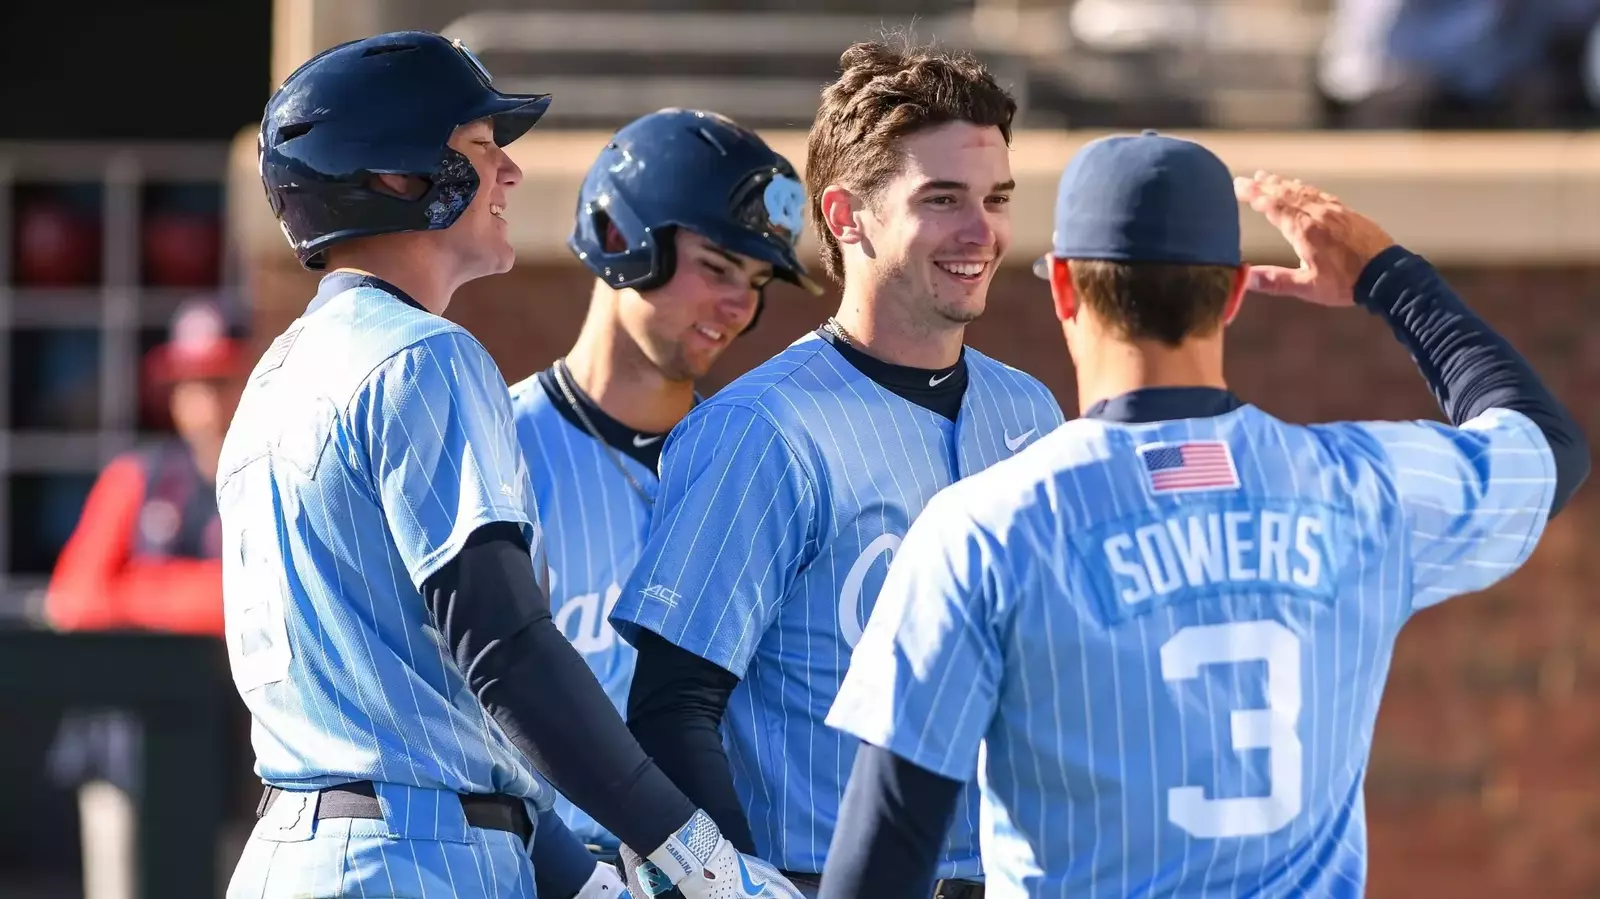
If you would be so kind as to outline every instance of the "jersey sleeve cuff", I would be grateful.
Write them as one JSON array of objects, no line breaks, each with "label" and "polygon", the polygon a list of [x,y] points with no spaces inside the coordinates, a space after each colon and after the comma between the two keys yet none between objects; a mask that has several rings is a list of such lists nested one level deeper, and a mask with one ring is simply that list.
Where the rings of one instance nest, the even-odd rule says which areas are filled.
[{"label": "jersey sleeve cuff", "polygon": [[503,522],[519,525],[524,539],[531,544],[534,536],[533,524],[526,512],[520,509],[507,506],[480,509],[476,514],[459,518],[447,540],[438,547],[420,559],[411,573],[414,585],[420,591],[425,583],[456,556],[474,532],[485,525]]},{"label": "jersey sleeve cuff", "polygon": [[617,603],[608,619],[612,627],[630,646],[637,647],[637,639],[642,631],[650,631],[675,646],[702,658],[740,678],[744,676],[746,664],[737,664],[728,651],[720,649],[717,644],[707,645],[700,641],[687,640],[668,625],[666,619],[672,607],[663,608],[661,606],[682,600],[674,594],[668,598],[652,597],[652,608],[628,603],[626,596]]},{"label": "jersey sleeve cuff", "polygon": [[1548,524],[1549,514],[1554,502],[1557,478],[1554,453],[1544,433],[1535,422],[1526,415],[1516,410],[1496,407],[1485,411],[1462,425],[1463,430],[1489,430],[1498,428],[1512,431],[1520,436],[1526,444],[1526,448],[1537,453],[1540,466],[1540,479],[1538,496],[1539,512],[1515,558],[1514,567],[1520,568],[1533,554]]},{"label": "jersey sleeve cuff", "polygon": [[956,759],[945,742],[927,739],[927,734],[915,734],[896,726],[896,722],[885,719],[873,720],[869,711],[842,694],[825,717],[826,725],[870,744],[886,750],[920,768],[954,781],[965,782],[972,779],[976,766],[976,758],[970,760]]}]

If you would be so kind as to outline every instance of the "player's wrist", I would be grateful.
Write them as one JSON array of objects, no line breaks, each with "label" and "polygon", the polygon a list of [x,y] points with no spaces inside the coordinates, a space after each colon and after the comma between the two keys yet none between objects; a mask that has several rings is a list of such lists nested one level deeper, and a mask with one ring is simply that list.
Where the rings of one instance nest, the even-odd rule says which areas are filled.
[{"label": "player's wrist", "polygon": [[[706,812],[697,809],[693,816],[662,845],[638,862],[628,861],[630,884],[645,898],[664,894],[674,888],[687,899],[709,899],[714,896],[729,899],[800,899],[801,894],[775,867],[755,857],[744,855],[727,839]],[[630,855],[624,846],[624,859]]]},{"label": "player's wrist", "polygon": [[696,809],[689,819],[669,836],[658,848],[646,854],[645,859],[654,865],[675,885],[692,874],[698,874],[703,870],[720,845],[727,842],[710,816],[702,810]]},{"label": "player's wrist", "polygon": [[628,899],[629,894],[625,884],[615,868],[604,862],[597,861],[589,878],[573,899]]},{"label": "player's wrist", "polygon": [[1391,311],[1396,300],[1405,293],[1403,286],[1392,277],[1398,268],[1406,264],[1415,255],[1399,244],[1393,244],[1382,250],[1368,260],[1359,271],[1353,292],[1355,304],[1375,313],[1387,313]]}]

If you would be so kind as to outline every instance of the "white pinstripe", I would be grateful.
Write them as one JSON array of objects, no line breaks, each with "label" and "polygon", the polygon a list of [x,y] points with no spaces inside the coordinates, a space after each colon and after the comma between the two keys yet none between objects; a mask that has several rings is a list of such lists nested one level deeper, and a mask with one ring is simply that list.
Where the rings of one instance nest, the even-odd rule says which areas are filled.
[{"label": "white pinstripe", "polygon": [[[1052,398],[1044,409],[1032,397],[1049,395],[1029,388],[1020,403],[1010,396],[1022,388],[995,379],[996,363],[970,352],[967,408],[953,425],[871,383],[821,340],[808,338],[731,384],[693,412],[664,449],[661,510],[644,554],[613,615],[621,628],[638,623],[745,675],[726,718],[736,785],[749,808],[758,851],[782,868],[819,870],[855,745],[822,725],[819,712],[781,701],[781,662],[803,646],[808,683],[823,701],[832,695],[850,657],[839,631],[839,580],[866,546],[886,532],[899,534],[935,492],[966,466],[981,468],[999,458],[1000,435],[977,433],[1003,415],[1018,433],[1032,426],[1042,434],[1061,421]],[[670,604],[653,600],[644,591],[659,583],[680,595]],[[859,614],[866,615],[879,580],[874,574],[864,582]],[[977,823],[974,805],[955,827],[970,842]],[[751,484],[767,493],[767,503],[745,495]],[[736,545],[716,536],[712,527],[744,539]],[[702,453],[701,433],[720,438]],[[781,538],[779,550],[765,543]]]},{"label": "white pinstripe", "polygon": [[[638,557],[649,522],[650,510],[618,471],[607,448],[564,417],[536,375],[511,387],[512,420],[532,483],[534,496],[547,535],[546,548],[552,575],[552,610],[559,622],[567,605],[580,597],[597,596],[598,629],[605,632],[604,601],[611,584],[624,581]],[[605,650],[583,642],[577,647],[618,711],[624,711],[636,657],[633,647],[616,638]],[[616,839],[586,814],[558,795],[553,803],[559,817],[581,840],[613,846]],[[622,463],[647,492],[655,489],[655,473],[628,456]],[[588,619],[579,619],[579,633],[568,633],[569,638],[590,636]]]},{"label": "white pinstripe", "polygon": [[[489,882],[485,882],[484,869],[485,865],[489,866],[491,881],[494,876],[492,862],[486,857],[488,846],[482,846],[483,851],[478,851],[480,847],[475,846],[472,855],[480,891],[488,892],[490,888]],[[497,885],[490,895],[498,895]]]},{"label": "white pinstripe", "polygon": [[[408,667],[416,669],[416,655],[409,629],[402,631]],[[413,703],[416,720],[424,720],[424,713],[416,689],[415,683],[408,678],[407,683]],[[423,404],[423,410],[427,417],[428,423],[432,425],[441,444],[446,440],[444,431],[434,417],[433,409]],[[397,422],[404,434],[408,454],[412,453],[409,447],[417,445],[404,418],[400,418]],[[433,744],[427,728],[421,729],[429,757],[437,759],[439,755]],[[463,474],[455,460],[446,455],[455,481],[459,483],[463,480]],[[455,736],[458,748],[462,754],[464,763],[465,750],[454,722],[451,718],[451,732]],[[428,494],[439,506],[442,514],[448,515],[448,511],[435,490],[429,490]],[[437,356],[430,353],[428,357],[446,381],[450,380],[438,362]],[[369,588],[368,595],[370,600],[372,596]],[[420,388],[420,383],[413,386]]]},{"label": "white pinstripe", "polygon": [[384,843],[380,842],[377,846],[377,851],[387,880],[388,880],[391,892],[398,895],[398,891],[395,885],[392,868],[389,863],[387,856],[386,847]]},{"label": "white pinstripe", "polygon": [[[827,388],[816,372],[809,369],[801,369],[794,374],[797,381],[801,376],[809,376],[818,389],[803,391],[817,413],[814,420],[821,422],[835,456],[841,454],[840,444],[829,417],[823,411],[817,397]],[[852,757],[847,750],[845,733],[834,731],[835,783],[847,783],[849,772],[846,761]],[[843,670],[846,666],[844,645],[842,641],[830,641],[834,659],[834,670]],[[828,584],[840,584],[834,554],[827,554],[825,558],[828,566]],[[862,505],[854,479],[844,479],[844,486],[849,492],[850,501],[856,508]],[[816,816],[809,816],[808,835],[813,847],[819,845]],[[807,782],[815,783],[815,753],[807,753]],[[780,392],[775,395],[799,418],[801,414],[789,394]],[[858,545],[865,545],[858,518],[853,524]],[[807,663],[807,683],[816,683],[817,679],[813,673],[808,652]],[[815,742],[816,729],[814,721],[808,721],[808,742]],[[806,580],[803,596],[808,606],[811,601],[810,582]],[[832,535],[837,529],[836,515],[825,532]],[[835,627],[842,627],[842,621],[835,622]]]},{"label": "white pinstripe", "polygon": [[[1554,473],[1541,439],[1521,416],[1501,413],[1449,437],[1439,426],[1352,424],[1297,429],[1248,407],[1216,419],[1134,427],[1075,422],[1030,451],[945,491],[907,536],[880,597],[880,608],[911,604],[870,622],[828,721],[937,771],[960,770],[987,740],[987,800],[1001,809],[996,830],[985,835],[985,850],[1019,865],[1014,871],[989,865],[989,892],[996,898],[1154,892],[1238,895],[1248,882],[1262,895],[1360,895],[1366,829],[1357,802],[1393,639],[1419,598],[1470,592],[1516,570],[1538,539]],[[1105,619],[1096,556],[1082,552],[1108,527],[1127,528],[1171,508],[1206,509],[1207,496],[1191,494],[1158,507],[1142,491],[1130,448],[1141,441],[1214,437],[1228,439],[1239,459],[1246,508],[1261,496],[1330,514],[1324,574],[1334,591],[1317,599],[1285,597],[1256,589],[1151,605],[1165,614]],[[1209,770],[1208,796],[1258,796],[1271,786],[1260,763],[1236,754],[1218,719],[1252,705],[1257,673],[1236,664],[1200,675],[1198,684],[1154,690],[1154,648],[1185,626],[1258,618],[1266,614],[1304,632],[1307,704],[1300,731],[1307,750],[1301,815],[1277,832],[1207,840],[1170,828],[1162,810],[1166,788],[1191,782],[1191,770]],[[949,675],[981,668],[980,650],[1003,662],[1017,689],[977,679],[974,694],[947,690]],[[1092,447],[1104,432],[1121,449],[1102,462]],[[1060,652],[1075,657],[1080,683],[1076,692],[1061,667]],[[1206,728],[1210,748],[1190,742],[1190,723]],[[1148,730],[1141,740],[1125,724],[1142,711]],[[1065,809],[1065,835],[1051,827],[1051,809]],[[1123,839],[1101,842],[1117,813]],[[1192,855],[1195,841],[1211,843],[1204,864]],[[1032,689],[1031,671],[1044,675],[1047,696]],[[1459,475],[1450,489],[1437,488],[1441,471]],[[990,576],[966,577],[975,559]],[[1047,767],[1059,769],[1059,785],[1046,779]],[[1409,462],[1401,447],[1421,443]],[[958,581],[945,580],[947,567],[963,573]],[[1462,464],[1439,465],[1440,453]],[[1089,830],[1073,827],[1081,813]]]},{"label": "white pinstripe", "polygon": [[[257,722],[258,772],[272,784],[303,787],[365,779],[459,792],[505,792],[536,798],[540,788],[524,762],[471,696],[423,611],[415,584],[446,560],[475,527],[493,520],[536,521],[536,509],[514,446],[504,382],[481,347],[457,327],[368,288],[341,295],[298,322],[295,346],[277,369],[264,370],[246,391],[222,452],[218,493],[226,544],[239,547],[242,534],[275,534],[285,577],[278,586],[251,580],[242,569],[228,572],[229,609],[243,609],[248,591],[280,590],[291,652],[286,675],[243,694]],[[430,809],[398,808],[395,826],[407,832],[440,834],[442,809],[434,801]],[[454,890],[449,860],[413,857],[410,866],[439,862]],[[393,860],[375,855],[391,881]],[[501,484],[521,489],[508,498],[497,492]],[[235,554],[223,563],[237,569],[243,561]],[[257,495],[273,500],[240,504]]]},{"label": "white pinstripe", "polygon": [[[1271,496],[1261,455],[1257,453],[1246,453],[1255,471],[1255,484],[1247,484],[1247,495]],[[1250,838],[1246,838],[1231,847],[1234,858],[1234,868],[1230,893],[1238,895],[1244,855],[1244,845]],[[1230,670],[1234,697],[1232,708],[1238,709],[1248,707],[1241,692],[1241,673],[1239,667],[1235,666]],[[1260,790],[1249,789],[1251,768],[1242,764],[1241,773],[1247,795],[1260,795]],[[1247,444],[1251,445],[1259,443],[1249,420],[1245,419],[1240,424],[1247,437]],[[1317,701],[1318,692],[1315,687],[1315,640],[1310,651],[1314,658],[1311,665],[1313,687],[1311,691],[1313,708]],[[1199,429],[1192,423],[1189,428],[1192,437],[1210,436],[1215,432],[1210,428]],[[1335,621],[1335,657],[1340,656],[1337,649],[1340,631],[1336,616]],[[1229,618],[1244,617],[1230,614]],[[1222,752],[1222,747],[1218,747],[1218,755]]]}]

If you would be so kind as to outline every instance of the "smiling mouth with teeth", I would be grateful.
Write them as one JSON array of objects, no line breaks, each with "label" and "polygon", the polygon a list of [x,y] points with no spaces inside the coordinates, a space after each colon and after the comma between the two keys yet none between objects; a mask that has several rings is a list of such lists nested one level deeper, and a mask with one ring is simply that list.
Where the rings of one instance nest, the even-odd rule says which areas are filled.
[{"label": "smiling mouth with teeth", "polygon": [[936,262],[935,265],[947,273],[965,280],[971,280],[982,276],[986,269],[988,262]]},{"label": "smiling mouth with teeth", "polygon": [[499,204],[491,204],[489,208],[490,214],[495,217],[504,220],[505,205]]},{"label": "smiling mouth with teeth", "polygon": [[693,326],[697,332],[708,339],[714,342],[722,340],[723,332],[698,325]]}]

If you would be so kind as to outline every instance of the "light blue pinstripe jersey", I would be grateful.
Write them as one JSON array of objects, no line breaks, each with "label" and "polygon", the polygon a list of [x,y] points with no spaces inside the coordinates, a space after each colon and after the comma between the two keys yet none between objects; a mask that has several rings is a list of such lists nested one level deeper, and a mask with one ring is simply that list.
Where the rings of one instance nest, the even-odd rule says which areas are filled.
[{"label": "light blue pinstripe jersey", "polygon": [[[1018,457],[937,496],[905,540],[829,721],[933,771],[958,778],[981,758],[987,888],[992,897],[1257,896],[1360,896],[1364,887],[1366,830],[1361,790],[1380,698],[1397,632],[1415,610],[1493,584],[1525,562],[1542,531],[1552,499],[1555,463],[1539,430],[1521,414],[1492,410],[1459,430],[1433,423],[1350,423],[1292,427],[1248,405],[1218,417],[1146,424],[1075,420]],[[1136,448],[1157,442],[1223,440],[1237,471],[1239,488],[1153,494]]]},{"label": "light blue pinstripe jersey", "polygon": [[252,374],[221,452],[218,496],[222,526],[227,640],[235,683],[252,714],[257,773],[271,785],[306,788],[364,779],[429,788],[540,798],[540,787],[524,758],[480,707],[426,612],[419,586],[456,554],[470,533],[497,520],[521,524],[543,571],[535,502],[515,439],[505,382],[485,349],[459,326],[365,285],[323,298],[272,344]]},{"label": "light blue pinstripe jersey", "polygon": [[[535,374],[510,388],[518,439],[528,465],[546,539],[552,606],[556,623],[581,654],[620,713],[625,710],[637,652],[617,635],[607,618],[642,548],[651,510],[618,471],[607,448],[562,416]],[[590,817],[558,794],[554,807],[569,829],[586,842],[615,848],[618,841]],[[639,485],[652,497],[657,489],[656,475],[632,457],[618,454]]]},{"label": "light blue pinstripe jersey", "polygon": [[[821,872],[857,743],[823,723],[896,548],[911,522],[940,488],[1003,459],[1062,422],[1060,407],[1045,387],[1029,376],[967,349],[969,381],[957,423],[909,402],[873,383],[816,334],[809,334],[697,407],[668,437],[664,450],[660,496],[648,542],[611,619],[626,638],[642,626],[742,677],[724,720],[735,786],[746,808],[758,854],[785,870]],[[968,789],[940,864],[942,876],[977,877],[976,794]]]}]

